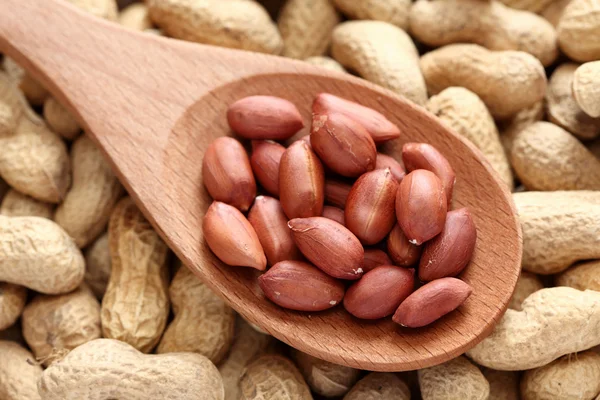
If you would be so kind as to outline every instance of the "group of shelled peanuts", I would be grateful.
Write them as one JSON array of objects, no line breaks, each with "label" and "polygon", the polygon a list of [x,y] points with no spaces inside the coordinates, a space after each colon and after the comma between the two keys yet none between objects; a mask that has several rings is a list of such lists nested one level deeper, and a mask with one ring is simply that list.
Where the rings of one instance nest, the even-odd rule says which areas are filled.
[{"label": "group of shelled peanuts", "polygon": [[424,107],[478,147],[512,190],[524,234],[523,270],[509,308],[490,335],[462,356],[437,366],[407,373],[382,373],[362,371],[325,362],[288,347],[249,325],[169,254],[168,249],[123,190],[99,152],[60,103],[10,59],[4,57],[0,74],[0,309],[0,400],[58,399],[227,399],[298,400],[329,398],[349,400],[401,399],[600,400],[600,138],[600,72],[600,0],[364,0],[286,0],[282,6],[249,0],[150,0],[119,10],[115,0],[67,0],[93,14],[135,29],[185,40],[292,57],[338,71],[347,70],[391,90]]}]

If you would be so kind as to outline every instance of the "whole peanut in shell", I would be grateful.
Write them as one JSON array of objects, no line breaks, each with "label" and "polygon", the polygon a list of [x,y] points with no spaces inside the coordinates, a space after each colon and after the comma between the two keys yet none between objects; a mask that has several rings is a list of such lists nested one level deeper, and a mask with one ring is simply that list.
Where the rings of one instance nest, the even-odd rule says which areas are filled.
[{"label": "whole peanut in shell", "polygon": [[[520,311],[522,310],[522,302],[533,293],[544,288],[543,283],[537,275],[523,270],[520,275],[512,297],[508,307],[515,310]],[[558,286],[571,286],[569,285],[563,285],[559,284]],[[576,289],[585,290],[582,288],[578,288]]]},{"label": "whole peanut in shell", "polygon": [[12,341],[0,340],[0,354],[2,354],[2,361],[0,364],[0,398],[7,400],[41,400],[36,384],[42,374],[43,370],[41,366],[34,362],[35,358],[27,349]]},{"label": "whole peanut in shell", "polygon": [[423,400],[432,400],[444,398],[449,399],[487,400],[490,393],[490,389],[489,384],[479,369],[464,356],[460,356],[445,363],[432,367],[422,369],[418,371],[419,384]]},{"label": "whole peanut in shell", "polygon": [[600,261],[596,260],[589,261],[578,263],[556,276],[555,281],[555,286],[566,286],[581,290],[593,290],[600,291]]},{"label": "whole peanut in shell", "polygon": [[2,282],[0,282],[0,331],[6,329],[14,324],[20,316],[25,306],[27,299],[27,289],[23,286]]},{"label": "whole peanut in shell", "polygon": [[111,272],[111,260],[109,248],[109,242],[108,233],[104,233],[93,242],[85,251],[86,270],[84,279],[86,283],[99,299],[103,297],[107,287]]},{"label": "whole peanut in shell", "polygon": [[246,368],[241,378],[240,384],[241,388],[241,395],[240,400],[284,399],[307,400],[312,400],[312,396],[309,388],[304,379],[294,364],[288,359],[279,355],[265,355],[250,363]]},{"label": "whole peanut in shell", "polygon": [[343,400],[375,400],[382,399],[411,400],[411,393],[409,388],[406,383],[399,378],[397,374],[392,373],[370,372],[355,384],[349,392],[344,396]]},{"label": "whole peanut in shell", "polygon": [[30,216],[41,217],[51,219],[53,214],[53,205],[49,203],[43,202],[21,193],[11,188],[5,195],[0,206],[0,214],[8,216]]},{"label": "whole peanut in shell", "polygon": [[230,137],[219,137],[210,144],[204,155],[202,166],[202,177],[204,185],[214,200],[229,204],[244,212],[248,210],[256,195],[256,183],[247,154],[241,143]]}]

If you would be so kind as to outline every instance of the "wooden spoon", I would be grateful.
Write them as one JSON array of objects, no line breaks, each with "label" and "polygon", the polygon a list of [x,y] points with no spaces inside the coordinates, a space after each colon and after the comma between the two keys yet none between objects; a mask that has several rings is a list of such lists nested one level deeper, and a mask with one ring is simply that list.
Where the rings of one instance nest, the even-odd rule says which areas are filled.
[{"label": "wooden spoon", "polygon": [[[302,62],[271,56],[189,43],[126,30],[115,24],[88,16],[71,6],[51,0],[0,0],[0,50],[20,63],[78,118],[84,129],[102,150],[128,191],[145,215],[176,254],[189,268],[245,318],[291,346],[325,360],[365,370],[392,371],[412,370],[438,364],[463,353],[488,335],[507,307],[519,274],[521,255],[521,232],[510,193],[480,153],[471,145],[441,125],[435,117],[396,94],[349,75],[325,71]],[[312,99],[320,92],[329,92],[377,109],[400,127],[403,133],[402,138],[384,146],[383,151],[399,159],[402,144],[409,141],[432,143],[449,159],[457,175],[453,207],[469,206],[477,225],[478,241],[474,258],[461,277],[474,288],[472,296],[459,309],[428,327],[420,329],[401,328],[389,319],[371,322],[354,319],[341,306],[326,312],[309,314],[282,309],[266,300],[257,284],[258,271],[226,266],[214,257],[205,243],[201,227],[202,218],[211,200],[202,184],[201,165],[205,149],[216,137],[232,134],[226,123],[226,107],[234,101],[245,96],[259,94],[281,96],[295,103],[309,126]]]}]

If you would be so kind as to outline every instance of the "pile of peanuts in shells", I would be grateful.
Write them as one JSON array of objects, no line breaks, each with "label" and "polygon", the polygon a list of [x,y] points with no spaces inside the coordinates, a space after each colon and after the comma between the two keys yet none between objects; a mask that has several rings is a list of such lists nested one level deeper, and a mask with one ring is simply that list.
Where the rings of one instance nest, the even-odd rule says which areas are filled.
[{"label": "pile of peanuts in shells", "polygon": [[455,132],[476,145],[512,192],[523,231],[522,271],[510,305],[489,336],[461,356],[434,367],[402,373],[369,372],[333,364],[288,347],[241,318],[176,259],[130,199],[95,145],[86,137],[68,111],[14,61],[4,56],[0,64],[0,400],[164,399],[257,400],[332,399],[355,400],[487,400],[600,400],[600,0],[289,0],[149,0],[142,2],[107,0],[67,0],[85,11],[132,29],[189,41],[290,57],[333,70],[354,74],[384,87],[427,109]]}]

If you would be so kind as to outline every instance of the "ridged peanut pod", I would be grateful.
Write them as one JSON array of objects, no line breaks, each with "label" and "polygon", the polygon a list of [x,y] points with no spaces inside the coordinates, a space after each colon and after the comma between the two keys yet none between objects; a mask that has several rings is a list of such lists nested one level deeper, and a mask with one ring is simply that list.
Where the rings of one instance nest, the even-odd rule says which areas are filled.
[{"label": "ridged peanut pod", "polygon": [[243,318],[238,318],[236,322],[235,337],[234,342],[226,358],[219,366],[219,371],[222,377],[225,389],[225,400],[239,400],[241,395],[240,379],[247,364],[267,351],[267,348],[274,342],[273,338],[269,335],[261,333],[253,328]]},{"label": "ridged peanut pod", "polygon": [[490,389],[489,384],[479,369],[465,357],[460,356],[445,363],[432,367],[422,369],[418,371],[419,384],[423,400],[450,399],[458,399],[487,400],[490,393]]},{"label": "ridged peanut pod", "polygon": [[228,305],[201,281],[186,266],[181,266],[175,275],[168,290],[175,317],[166,330],[157,349],[157,353],[190,352],[202,354],[211,360],[214,364],[218,364],[229,351],[233,340],[236,314]]},{"label": "ridged peanut pod", "polygon": [[4,282],[0,282],[0,331],[1,331],[13,325],[20,316],[26,303],[27,297],[27,289],[22,286]]},{"label": "ridged peanut pod", "polygon": [[98,17],[107,19],[113,21],[117,19],[118,9],[116,0],[67,0],[67,1],[85,11],[89,13]]},{"label": "ridged peanut pod", "polygon": [[600,16],[600,2],[596,0],[573,0],[564,10],[560,18],[557,30],[560,49],[571,59],[582,62],[588,61],[592,61],[600,59]]},{"label": "ridged peanut pod", "polygon": [[430,46],[439,46],[455,43],[474,43],[492,50],[517,50],[526,52],[538,58],[544,66],[552,65],[558,54],[556,39],[556,33],[552,25],[543,18],[535,14],[525,11],[515,10],[495,1],[467,0],[440,0],[432,1],[420,0],[415,3],[411,9],[410,18],[410,31],[416,39]]},{"label": "ridged peanut pod", "polygon": [[509,371],[499,371],[483,367],[481,369],[484,376],[488,382],[490,387],[490,395],[488,400],[517,400],[520,398],[519,393],[519,384],[520,376],[519,372]]},{"label": "ridged peanut pod", "polygon": [[11,188],[5,195],[0,206],[0,214],[7,216],[36,216],[51,219],[53,212],[53,205],[49,203],[43,202],[21,193]]},{"label": "ridged peanut pod", "polygon": [[555,280],[556,286],[565,286],[572,287],[579,290],[593,290],[600,291],[600,260],[593,260],[576,264],[558,275]]},{"label": "ridged peanut pod", "polygon": [[70,293],[56,296],[44,295],[37,295],[26,307],[23,313],[22,320],[23,334],[25,339],[37,358],[46,366],[61,358],[67,350],[71,350],[87,342],[101,337],[100,320],[100,304],[92,292],[86,285],[82,285],[76,290]]},{"label": "ridged peanut pod", "polygon": [[600,393],[600,354],[593,351],[587,351],[581,353],[565,356],[547,365],[531,370],[525,371],[521,384],[521,396],[523,400],[568,399],[591,399]]},{"label": "ridged peanut pod", "polygon": [[67,109],[53,97],[48,97],[45,101],[43,107],[43,115],[46,122],[52,131],[60,135],[65,139],[69,140],[73,140],[81,133],[81,128],[75,119]]},{"label": "ridged peanut pod", "polygon": [[204,356],[193,353],[181,353],[154,355],[145,355],[126,343],[110,339],[96,339],[74,349],[63,359],[54,363],[44,371],[38,383],[38,390],[43,400],[78,400],[82,399],[93,400],[117,399],[140,400],[152,399],[171,400],[223,400],[223,383],[215,366]]},{"label": "ridged peanut pod", "polygon": [[509,7],[516,9],[530,11],[534,13],[539,13],[541,12],[550,5],[558,1],[556,0],[499,0],[504,4]]},{"label": "ridged peanut pod", "polygon": [[111,261],[109,247],[109,242],[108,233],[104,233],[99,237],[89,246],[85,250],[86,271],[84,279],[87,284],[99,299],[103,297],[107,287],[111,272]]},{"label": "ridged peanut pod", "polygon": [[576,101],[576,92],[573,90],[574,76],[579,64],[571,63],[564,63],[555,69],[550,79],[546,96],[547,110],[549,121],[559,126],[568,131],[580,139],[585,140],[593,139],[600,134],[600,118],[594,118],[586,114],[581,108]]},{"label": "ridged peanut pod", "polygon": [[397,93],[418,104],[423,105],[427,98],[427,93],[424,80],[418,65],[419,61],[417,49],[409,36],[401,29],[389,23],[378,21],[350,21],[338,25],[333,32],[331,50],[333,57],[345,67],[356,72],[365,79],[392,90]]},{"label": "ridged peanut pod", "polygon": [[479,148],[507,186],[512,189],[513,185],[513,178],[508,160],[504,151],[494,120],[485,105],[477,95],[467,89],[458,87],[451,87],[430,98],[427,104],[427,109],[434,114],[455,132],[466,138]]},{"label": "ridged peanut pod", "polygon": [[44,123],[29,107],[25,102],[22,96],[6,74],[0,71],[0,149],[0,174],[9,185],[23,193],[46,202],[57,203],[62,200],[70,184],[70,166],[66,147],[61,138],[49,130]]},{"label": "ridged peanut pod", "polygon": [[[550,22],[555,28],[557,27],[563,12],[565,8],[569,5],[572,0],[553,0],[550,4],[545,7],[540,13],[540,15]],[[537,3],[537,0],[533,0],[533,1]]]},{"label": "ridged peanut pod", "polygon": [[12,59],[5,56],[3,64],[4,69],[9,76],[10,80],[17,86],[31,105],[36,106],[41,106],[50,95],[48,91],[38,82],[32,77]]},{"label": "ridged peanut pod", "polygon": [[[598,246],[598,226],[600,226],[600,191],[557,191],[553,192],[526,192],[512,194],[516,206],[523,231],[523,254],[522,265],[524,270],[540,274],[554,274],[564,270],[577,261],[600,258],[600,246]],[[556,234],[563,231],[565,234]]]},{"label": "ridged peanut pod", "polygon": [[509,117],[543,99],[546,89],[546,77],[544,69],[539,60],[527,53],[518,51],[490,51],[478,45],[468,44],[451,44],[430,52],[421,57],[420,66],[430,94],[434,95],[451,86],[462,86],[477,94],[484,102],[493,116],[500,119]]},{"label": "ridged peanut pod", "polygon": [[35,358],[30,352],[16,343],[11,341],[0,340],[0,353],[2,356],[2,361],[0,364],[0,397],[4,400],[41,400],[36,384],[42,374],[43,370],[41,366],[34,362]]},{"label": "ridged peanut pod", "polygon": [[532,190],[552,191],[561,190],[600,190],[600,162],[584,145],[568,132],[553,124],[546,122],[536,122],[518,133],[513,142],[511,154],[511,162],[519,179],[527,189]]},{"label": "ridged peanut pod", "polygon": [[509,160],[512,149],[512,145],[515,137],[521,130],[534,123],[543,119],[545,114],[544,101],[540,100],[532,105],[520,111],[509,119],[501,122],[499,126],[501,141]]},{"label": "ridged peanut pod", "polygon": [[284,43],[284,46],[282,55],[288,57],[302,59],[312,56],[320,56],[325,54],[329,46],[333,29],[340,21],[340,17],[335,9],[329,0],[287,0],[280,12],[277,23]]},{"label": "ridged peanut pod", "polygon": [[144,31],[152,28],[152,24],[150,20],[148,6],[143,3],[133,3],[121,10],[118,17],[118,22],[123,26],[131,29],[140,31]]},{"label": "ridged peanut pod", "polygon": [[476,346],[467,352],[468,356],[480,365],[499,370],[524,370],[543,366],[563,355],[588,349],[600,343],[600,315],[597,311],[600,306],[600,292],[592,291],[581,291],[566,287],[555,287],[540,290],[534,293],[524,301],[522,311],[508,309],[492,333]]},{"label": "ridged peanut pod", "polygon": [[343,66],[335,60],[329,57],[325,56],[316,56],[312,57],[307,57],[304,61],[316,66],[317,66],[333,71],[342,72],[346,72]]},{"label": "ridged peanut pod", "polygon": [[573,81],[573,94],[577,103],[583,110],[588,115],[595,118],[600,118],[600,61],[597,61],[584,64],[576,69]]},{"label": "ridged peanut pod", "polygon": [[126,197],[119,202],[111,214],[108,231],[112,268],[110,279],[102,303],[101,316],[103,337],[118,339],[131,345],[142,352],[150,352],[159,341],[165,328],[169,312],[168,284],[168,270],[167,265],[168,249],[166,245],[146,220],[130,198]]},{"label": "ridged peanut pod", "polygon": [[312,391],[327,398],[341,396],[347,393],[352,387],[357,380],[360,374],[360,370],[344,366],[339,365],[319,359],[297,350],[292,350],[292,356],[299,370],[305,379]]},{"label": "ridged peanut pod", "polygon": [[336,7],[346,15],[349,19],[370,20],[377,20],[391,23],[405,30],[408,26],[409,15],[411,4],[411,0],[365,0],[361,1],[351,0],[333,0]]},{"label": "ridged peanut pod", "polygon": [[241,395],[240,400],[286,399],[303,400],[311,400],[313,399],[309,388],[304,379],[294,364],[288,359],[279,355],[265,355],[250,363],[246,368],[241,378]]},{"label": "ridged peanut pod", "polygon": [[0,216],[0,281],[8,282],[24,286],[42,293],[51,294],[65,293],[75,289],[83,280],[85,266],[82,254],[68,234],[57,224],[45,218],[33,217],[12,217]]},{"label": "ridged peanut pod", "polygon": [[348,393],[344,396],[343,400],[377,400],[382,399],[407,400],[411,400],[411,393],[408,386],[395,373],[389,373],[371,372],[356,383]]},{"label": "ridged peanut pod", "polygon": [[279,54],[283,47],[283,42],[277,28],[266,11],[258,2],[250,1],[230,0],[225,5],[220,0],[148,0],[148,4],[151,21],[169,36],[179,39],[224,47],[235,48],[264,53]]},{"label": "ridged peanut pod", "polygon": [[105,229],[109,219],[111,211],[123,193],[123,188],[95,144],[85,135],[76,140],[71,149],[71,163],[73,171],[73,181],[71,189],[67,193],[64,200],[57,208],[53,219],[60,225],[72,236],[79,247],[83,248],[91,242]]},{"label": "ridged peanut pod", "polygon": [[[508,307],[518,311],[522,310],[522,305],[523,301],[533,293],[544,288],[544,286],[540,279],[538,275],[532,273],[527,271],[521,271],[519,278],[512,297]],[[562,286],[571,286],[569,285],[559,285]],[[577,289],[584,290],[579,288]]]}]

